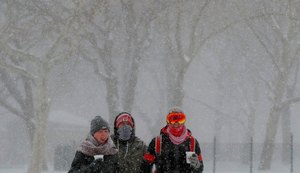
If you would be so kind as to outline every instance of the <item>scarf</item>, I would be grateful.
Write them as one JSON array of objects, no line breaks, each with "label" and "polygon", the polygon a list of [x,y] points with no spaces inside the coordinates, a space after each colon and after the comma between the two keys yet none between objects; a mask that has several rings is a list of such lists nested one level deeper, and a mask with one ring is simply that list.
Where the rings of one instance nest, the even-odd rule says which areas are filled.
[{"label": "scarf", "polygon": [[167,132],[169,136],[169,140],[170,138],[171,142],[177,145],[180,144],[185,141],[188,136],[188,131],[184,125],[183,126],[182,128],[184,128],[180,130],[181,132],[181,134],[176,133],[175,135],[174,132],[172,129],[172,127],[168,126],[167,131]]},{"label": "scarf", "polygon": [[112,139],[109,137],[106,143],[102,144],[99,144],[93,136],[89,134],[87,138],[82,143],[77,150],[85,154],[90,156],[99,155],[113,155],[117,153],[118,151],[113,143]]}]

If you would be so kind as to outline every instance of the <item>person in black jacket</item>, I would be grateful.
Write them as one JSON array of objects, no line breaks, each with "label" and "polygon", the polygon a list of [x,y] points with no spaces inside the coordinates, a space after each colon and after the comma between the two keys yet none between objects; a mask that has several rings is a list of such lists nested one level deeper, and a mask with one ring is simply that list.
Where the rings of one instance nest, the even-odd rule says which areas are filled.
[{"label": "person in black jacket", "polygon": [[201,152],[200,146],[198,142],[192,135],[190,131],[186,128],[185,123],[186,119],[185,115],[179,108],[175,107],[176,108],[172,108],[166,118],[167,125],[161,129],[160,135],[152,139],[148,147],[148,152],[144,156],[144,161],[142,165],[143,170],[142,172],[146,173],[150,173],[155,165],[155,172],[160,173],[202,173],[204,167]]},{"label": "person in black jacket", "polygon": [[146,152],[147,151],[147,147],[145,143],[139,138],[135,135],[135,124],[134,119],[130,113],[126,112],[122,112],[118,114],[119,115],[115,118],[114,125],[114,135],[112,135],[112,138],[118,150],[117,157],[118,155],[118,167],[119,173],[140,173],[140,167],[143,161],[143,156]]},{"label": "person in black jacket", "polygon": [[68,173],[113,173],[117,172],[116,168],[117,162],[117,158],[116,154],[118,151],[113,143],[112,139],[110,137],[110,131],[108,123],[103,119],[99,116],[96,116],[91,122],[90,134],[88,136],[82,143],[77,150],[70,169]]}]

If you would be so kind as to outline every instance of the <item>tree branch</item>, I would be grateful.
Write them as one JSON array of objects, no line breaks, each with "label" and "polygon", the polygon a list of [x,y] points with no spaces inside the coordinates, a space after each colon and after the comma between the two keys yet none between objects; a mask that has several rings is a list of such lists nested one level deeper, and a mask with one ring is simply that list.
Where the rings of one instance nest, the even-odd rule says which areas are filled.
[{"label": "tree branch", "polygon": [[1,49],[9,55],[11,56],[15,56],[20,57],[24,60],[27,60],[33,62],[38,62],[39,64],[40,60],[37,57],[32,55],[28,53],[23,52],[19,50],[14,49],[9,46],[5,44],[0,41],[0,49]]},{"label": "tree branch", "polygon": [[284,109],[283,108],[291,105],[292,104],[300,102],[300,95],[299,97],[295,97],[291,99],[289,99],[281,103],[280,109]]},{"label": "tree branch", "polygon": [[35,78],[35,76],[31,74],[23,68],[19,66],[12,65],[5,63],[2,61],[0,61],[0,67],[1,67],[8,70],[16,73],[22,76],[24,76],[30,79],[30,80],[34,80]]},{"label": "tree branch", "polygon": [[16,116],[23,117],[23,114],[18,110],[16,109],[18,108],[13,107],[12,104],[7,103],[9,102],[6,102],[4,98],[0,98],[0,105],[7,109],[8,111],[16,115]]},{"label": "tree branch", "polygon": [[235,117],[228,113],[225,113],[220,110],[216,107],[214,107],[200,100],[190,97],[189,98],[191,99],[201,103],[201,104],[210,109],[218,113],[218,114],[222,114],[221,115],[229,118],[233,120],[235,120],[242,125],[244,125],[244,122],[239,119],[236,117]]}]

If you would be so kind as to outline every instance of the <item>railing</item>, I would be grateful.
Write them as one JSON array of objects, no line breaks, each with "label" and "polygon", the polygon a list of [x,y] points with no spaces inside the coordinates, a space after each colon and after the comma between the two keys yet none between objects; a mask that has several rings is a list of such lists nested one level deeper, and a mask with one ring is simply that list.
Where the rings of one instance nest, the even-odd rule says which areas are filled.
[{"label": "railing", "polygon": [[[208,162],[209,166],[207,166],[207,163],[205,164],[206,166],[205,172],[210,172],[215,173],[224,171],[222,166],[218,167],[220,163],[220,165],[224,166],[224,162],[228,162],[229,161],[233,163],[239,163],[243,165],[243,169],[248,168],[250,173],[258,172],[256,168],[258,167],[259,157],[261,154],[263,143],[254,143],[251,136],[248,143],[220,143],[215,136],[212,143],[202,143],[201,146],[203,156],[205,162]],[[281,155],[282,145],[281,143],[275,143],[274,150],[274,156],[275,160],[273,159],[276,163],[282,163],[283,166],[289,170],[290,173],[294,173],[295,169],[294,168],[294,155],[300,155],[300,148],[299,144],[295,146],[293,138],[291,134],[289,144],[290,142],[290,150],[289,154],[290,154],[289,160],[284,163],[281,159]],[[242,171],[245,172],[245,170]]]}]

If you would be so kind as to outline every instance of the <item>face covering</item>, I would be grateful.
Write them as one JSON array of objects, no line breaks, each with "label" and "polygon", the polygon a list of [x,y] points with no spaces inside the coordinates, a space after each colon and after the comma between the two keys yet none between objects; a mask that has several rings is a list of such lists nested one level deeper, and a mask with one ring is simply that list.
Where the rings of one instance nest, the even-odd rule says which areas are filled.
[{"label": "face covering", "polygon": [[176,128],[171,125],[169,125],[168,128],[170,133],[175,136],[178,137],[182,135],[180,134],[184,134],[182,133],[186,130],[185,125],[178,125],[180,126]]},{"label": "face covering", "polygon": [[119,135],[119,139],[124,140],[122,141],[126,141],[130,139],[132,132],[132,127],[128,125],[124,125],[118,129],[117,132]]}]

